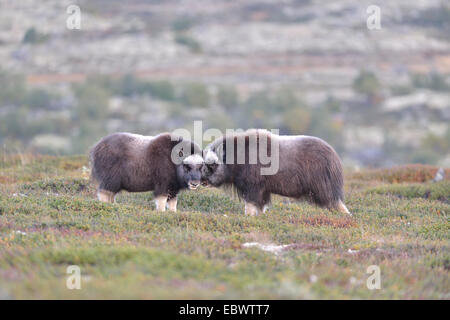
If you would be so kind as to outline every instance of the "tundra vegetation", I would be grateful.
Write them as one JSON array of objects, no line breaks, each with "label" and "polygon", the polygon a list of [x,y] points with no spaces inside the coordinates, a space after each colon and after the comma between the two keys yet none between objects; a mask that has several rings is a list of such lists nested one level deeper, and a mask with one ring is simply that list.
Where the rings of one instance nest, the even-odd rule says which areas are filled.
[{"label": "tundra vegetation", "polygon": [[[243,215],[243,204],[217,189],[204,189],[180,193],[178,213],[155,211],[151,193],[120,193],[116,204],[102,203],[95,199],[95,190],[88,179],[87,158],[83,156],[61,157],[21,154],[0,156],[0,298],[52,298],[75,299],[108,298],[248,298],[252,299],[353,298],[426,298],[449,299],[450,285],[449,215],[450,211],[450,171],[446,171],[446,179],[436,183],[429,182],[437,171],[436,167],[419,165],[382,169],[345,172],[345,190],[346,202],[354,217],[328,211],[302,202],[297,203],[275,197],[268,213],[255,218]],[[79,265],[81,272],[81,290],[70,290],[66,288],[67,268],[71,265]],[[381,290],[369,290],[365,284],[369,275],[366,271],[369,265],[378,265],[381,270]]]}]

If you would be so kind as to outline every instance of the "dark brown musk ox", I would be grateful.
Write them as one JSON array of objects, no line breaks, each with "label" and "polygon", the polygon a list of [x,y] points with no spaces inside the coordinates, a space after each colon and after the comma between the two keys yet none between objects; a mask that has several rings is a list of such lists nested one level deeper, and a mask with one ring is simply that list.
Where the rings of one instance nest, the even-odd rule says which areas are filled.
[{"label": "dark brown musk ox", "polygon": [[100,201],[114,203],[116,194],[123,190],[130,192],[140,192],[153,191],[156,203],[156,210],[165,211],[167,204],[170,211],[176,211],[177,201],[177,195],[180,190],[185,188],[196,189],[200,184],[203,161],[201,154],[201,148],[193,142],[168,133],[163,133],[156,136],[145,136],[128,133],[114,133],[103,138],[93,147],[90,153],[91,178],[97,185],[97,196]]},{"label": "dark brown musk ox", "polygon": [[237,190],[239,197],[245,200],[245,214],[250,215],[257,215],[265,210],[270,201],[271,193],[297,199],[305,199],[322,207],[350,214],[344,203],[343,184],[343,171],[340,159],[334,149],[327,143],[319,138],[310,136],[280,136],[261,129],[254,129],[243,132],[230,134],[217,139],[205,148],[203,152],[205,164],[202,168],[202,184],[218,187],[222,185],[230,185]]}]

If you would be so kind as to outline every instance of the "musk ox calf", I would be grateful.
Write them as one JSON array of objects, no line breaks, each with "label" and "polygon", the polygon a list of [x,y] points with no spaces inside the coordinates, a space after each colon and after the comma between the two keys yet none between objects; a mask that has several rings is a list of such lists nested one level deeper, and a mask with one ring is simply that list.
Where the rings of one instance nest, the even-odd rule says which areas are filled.
[{"label": "musk ox calf", "polygon": [[265,130],[249,130],[242,133],[236,133],[219,138],[210,144],[203,152],[205,164],[202,169],[202,184],[215,186],[232,185],[237,191],[239,196],[245,200],[245,214],[250,215],[257,215],[265,210],[270,201],[271,193],[298,199],[306,199],[320,206],[350,214],[343,202],[344,198],[343,189],[343,171],[340,159],[332,147],[324,141],[318,138],[309,136],[281,136],[273,134]]},{"label": "musk ox calf", "polygon": [[127,133],[115,133],[101,139],[92,149],[90,154],[91,170],[91,177],[98,185],[97,194],[99,201],[114,202],[116,194],[122,190],[133,192],[140,192],[153,191],[155,196],[156,209],[164,212],[167,204],[170,211],[176,211],[177,195],[180,190],[186,188],[195,189],[200,185],[202,160],[200,147],[194,143],[177,136],[166,133],[155,136],[144,136]]}]

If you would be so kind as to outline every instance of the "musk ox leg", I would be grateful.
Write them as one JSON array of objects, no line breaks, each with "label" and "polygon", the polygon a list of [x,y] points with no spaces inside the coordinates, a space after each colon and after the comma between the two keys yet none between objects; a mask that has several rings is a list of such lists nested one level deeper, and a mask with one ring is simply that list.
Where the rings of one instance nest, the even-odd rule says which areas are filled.
[{"label": "musk ox leg", "polygon": [[160,196],[156,196],[155,200],[156,206],[156,210],[159,211],[165,211],[166,209],[167,199],[167,195],[158,195]]},{"label": "musk ox leg", "polygon": [[245,215],[253,216],[257,216],[259,215],[261,211],[256,205],[249,202],[245,202]]},{"label": "musk ox leg", "polygon": [[169,211],[176,212],[177,210],[177,193],[179,192],[172,188],[169,188],[167,200],[167,203]]},{"label": "musk ox leg", "polygon": [[341,213],[345,213],[351,216],[352,216],[352,215],[345,205],[341,200],[339,200],[338,205],[338,209]]},{"label": "musk ox leg", "polygon": [[169,199],[167,203],[168,203],[168,207],[169,211],[171,211],[176,212],[177,210],[177,198],[176,196],[174,197]]},{"label": "musk ox leg", "polygon": [[104,190],[98,190],[97,194],[98,200],[102,201],[103,202],[114,203],[115,199],[115,197],[116,193],[110,191]]},{"label": "musk ox leg", "polygon": [[244,197],[245,203],[245,215],[256,216],[265,212],[267,208],[271,201],[271,193],[263,190],[253,190],[248,192],[245,198]]}]

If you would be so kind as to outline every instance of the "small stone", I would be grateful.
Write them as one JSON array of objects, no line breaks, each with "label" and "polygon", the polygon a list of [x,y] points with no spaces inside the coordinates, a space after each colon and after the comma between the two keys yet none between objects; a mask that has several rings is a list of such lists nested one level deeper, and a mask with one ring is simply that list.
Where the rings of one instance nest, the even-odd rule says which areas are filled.
[{"label": "small stone", "polygon": [[445,172],[443,168],[441,166],[437,172],[434,178],[433,177],[433,182],[438,182],[443,180],[445,176]]}]

